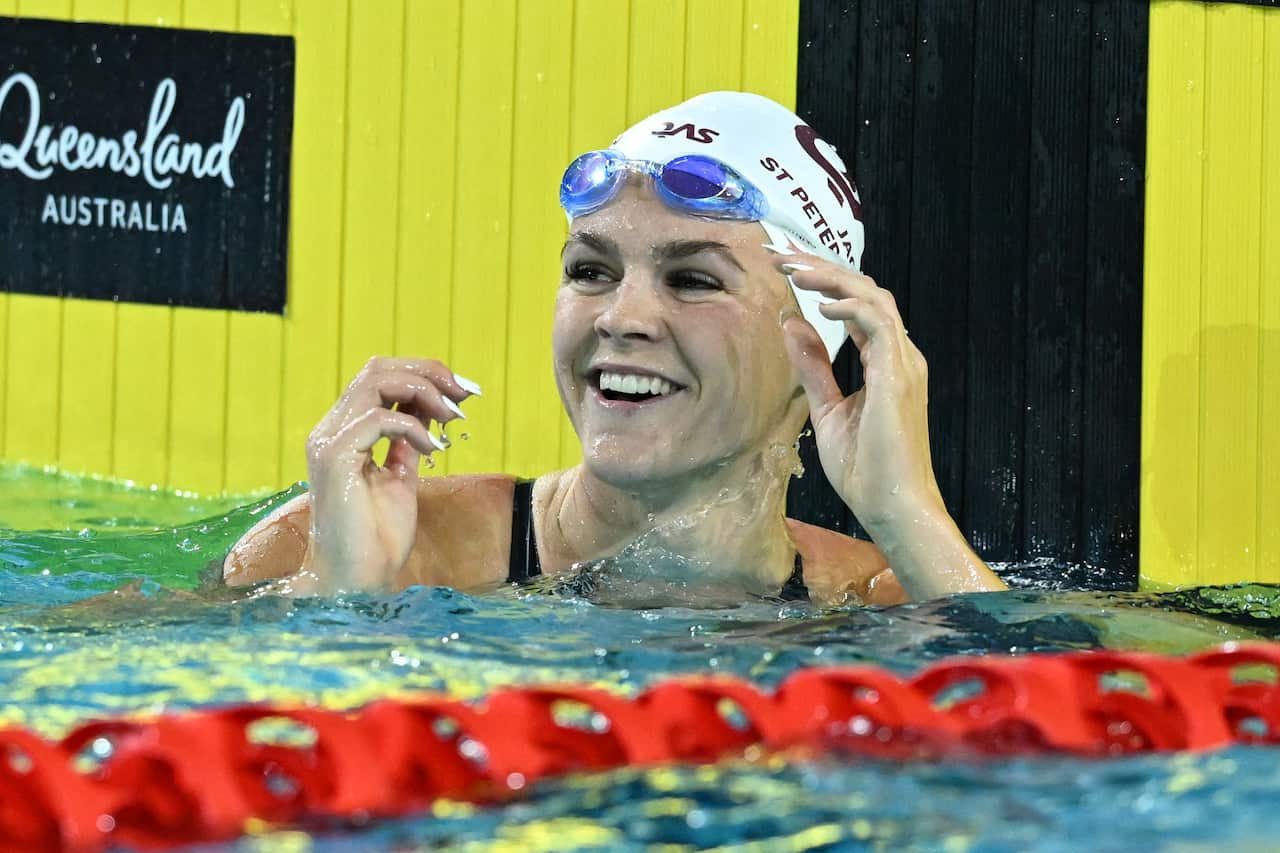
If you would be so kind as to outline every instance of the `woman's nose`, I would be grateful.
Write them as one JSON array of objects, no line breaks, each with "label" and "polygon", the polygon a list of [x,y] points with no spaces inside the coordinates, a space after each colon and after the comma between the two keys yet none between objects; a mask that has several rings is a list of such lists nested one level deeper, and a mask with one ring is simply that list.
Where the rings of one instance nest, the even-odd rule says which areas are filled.
[{"label": "woman's nose", "polygon": [[596,317],[595,330],[603,338],[656,340],[663,334],[664,324],[663,314],[665,309],[653,283],[638,278],[625,278],[610,294],[607,307]]}]

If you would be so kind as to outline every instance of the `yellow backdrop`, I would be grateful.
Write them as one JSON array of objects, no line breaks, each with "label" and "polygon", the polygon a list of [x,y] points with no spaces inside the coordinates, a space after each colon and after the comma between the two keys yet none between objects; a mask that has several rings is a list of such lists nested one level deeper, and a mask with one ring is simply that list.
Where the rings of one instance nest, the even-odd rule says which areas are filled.
[{"label": "yellow backdrop", "polygon": [[1140,568],[1147,585],[1188,585],[1250,580],[1280,582],[1280,366],[1280,9],[1164,0],[1152,4],[1144,302]]},{"label": "yellow backdrop", "polygon": [[436,470],[538,472],[574,461],[579,453],[551,380],[548,332],[564,227],[555,192],[570,154],[605,145],[631,121],[699,92],[725,88],[754,90],[790,105],[794,103],[798,0],[270,0],[0,0],[0,14],[291,35],[297,47],[288,305],[285,317],[0,294],[0,398],[3,402],[3,449],[0,456],[203,492],[280,486],[305,476],[305,436],[361,364],[375,353],[436,357],[484,386],[485,396],[467,403],[468,420]]},{"label": "yellow backdrop", "polygon": [[[794,100],[798,0],[0,0],[0,14],[294,35],[298,39],[288,305],[285,317],[0,294],[0,409],[2,456],[204,492],[276,487],[304,476],[304,436],[359,365],[373,353],[439,357],[486,388],[486,397],[468,403],[470,441],[457,441],[437,470],[535,472],[573,461],[578,452],[551,383],[547,334],[562,223],[555,201],[556,180],[570,154],[603,144],[629,122],[683,97],[716,88],[750,88],[789,104]],[[1280,579],[1280,462],[1269,452],[1280,438],[1280,9],[1160,0],[1152,4],[1143,355],[1141,570],[1147,585]]]}]

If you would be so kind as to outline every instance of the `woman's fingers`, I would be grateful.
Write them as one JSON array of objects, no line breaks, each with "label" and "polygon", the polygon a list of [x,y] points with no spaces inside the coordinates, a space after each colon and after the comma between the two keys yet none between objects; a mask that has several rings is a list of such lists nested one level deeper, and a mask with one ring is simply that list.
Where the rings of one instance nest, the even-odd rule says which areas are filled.
[{"label": "woman's fingers", "polygon": [[359,457],[371,450],[378,440],[385,437],[393,440],[402,438],[418,453],[426,454],[445,449],[444,443],[431,434],[419,419],[410,415],[381,408],[374,408],[354,419],[334,436],[330,444],[333,453],[351,457]]},{"label": "woman's fingers", "polygon": [[389,470],[402,475],[417,474],[420,460],[422,454],[406,438],[393,438],[391,442],[384,463],[384,467]]},{"label": "woman's fingers", "polygon": [[895,298],[870,277],[809,254],[795,254],[777,259],[776,264],[799,288],[819,293],[836,301],[819,306],[820,313],[829,318],[843,321],[861,354],[865,366],[868,362],[868,342],[880,341],[896,343],[896,348],[902,360],[923,375],[927,369],[923,356],[908,337]]},{"label": "woman's fingers", "polygon": [[433,359],[414,359],[375,357],[367,363],[361,373],[379,373],[400,372],[413,374],[429,381],[445,395],[456,402],[460,402],[470,396],[481,396],[481,387],[471,380],[454,373],[442,363]]},{"label": "woman's fingers", "polygon": [[340,399],[321,421],[316,431],[323,435],[334,435],[355,417],[376,406],[390,408],[398,404],[403,408],[411,408],[423,421],[434,420],[442,424],[465,415],[456,400],[462,400],[471,395],[440,363],[423,360],[391,359],[371,359],[350,384]]},{"label": "woman's fingers", "polygon": [[466,417],[459,406],[432,384],[412,374],[404,373],[391,373],[380,376],[374,388],[382,405],[388,408],[395,404],[410,408],[424,422],[429,419],[443,424],[455,419]]},{"label": "woman's fingers", "polygon": [[827,318],[844,322],[848,326],[860,351],[864,351],[867,342],[888,337],[884,332],[892,328],[892,324],[880,309],[860,299],[854,298],[847,298],[819,306],[819,312]]},{"label": "woman's fingers", "polygon": [[783,323],[784,343],[791,361],[798,373],[808,401],[812,420],[816,425],[831,408],[843,399],[843,395],[835,378],[826,348],[816,330],[804,318],[793,316]]},{"label": "woman's fingers", "polygon": [[[878,286],[871,277],[855,271],[813,258],[814,264],[806,263],[800,264],[782,261],[777,264],[778,268],[790,276],[795,285],[803,289],[817,292],[832,299],[858,298],[878,307],[898,323],[902,323],[895,299],[890,292]],[[812,267],[805,270],[798,267]]]}]

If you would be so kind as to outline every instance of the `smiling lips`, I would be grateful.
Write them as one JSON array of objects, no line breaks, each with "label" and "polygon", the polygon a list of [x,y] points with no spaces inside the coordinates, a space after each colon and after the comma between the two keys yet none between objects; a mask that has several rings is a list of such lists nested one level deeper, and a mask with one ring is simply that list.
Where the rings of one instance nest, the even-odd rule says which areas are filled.
[{"label": "smiling lips", "polygon": [[597,392],[597,398],[607,406],[622,404],[632,406],[657,401],[681,391],[683,387],[660,376],[649,373],[624,372],[614,369],[599,369],[593,377],[593,384]]}]

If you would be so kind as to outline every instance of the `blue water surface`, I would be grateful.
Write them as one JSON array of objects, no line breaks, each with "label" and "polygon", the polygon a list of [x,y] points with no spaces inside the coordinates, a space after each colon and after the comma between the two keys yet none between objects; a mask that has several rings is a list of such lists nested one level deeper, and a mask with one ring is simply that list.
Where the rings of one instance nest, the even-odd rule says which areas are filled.
[{"label": "blue water surface", "polygon": [[[845,663],[876,664],[904,674],[951,655],[1113,648],[1185,653],[1230,640],[1274,639],[1279,633],[1280,590],[1262,584],[1164,594],[1053,591],[1046,585],[1099,582],[1097,570],[1050,561],[997,567],[1018,586],[1008,593],[956,597],[890,609],[826,608],[759,600],[720,607],[638,607],[591,599],[576,586],[470,595],[446,589],[412,588],[396,595],[299,600],[216,588],[207,578],[230,543],[280,497],[233,509],[196,504],[112,524],[100,495],[43,515],[46,531],[0,529],[0,719],[55,737],[90,717],[255,701],[308,702],[331,708],[351,708],[386,695],[431,690],[474,699],[503,684],[586,682],[632,693],[673,673],[728,672],[770,687],[802,666]],[[725,846],[764,850],[1274,850],[1280,827],[1274,804],[1280,797],[1279,752],[1263,748],[1235,748],[1206,754],[1155,755],[1100,761],[1054,758],[898,764],[859,759],[727,761],[714,767],[664,767],[575,776],[536,784],[524,798],[497,808],[442,802],[429,814],[346,832],[269,831],[233,844],[192,849],[359,851],[454,849],[481,850],[692,849]]]}]

